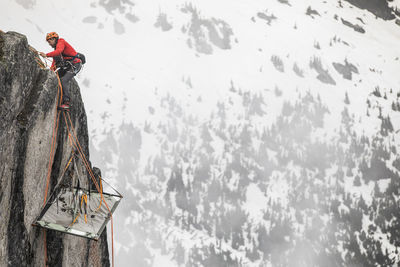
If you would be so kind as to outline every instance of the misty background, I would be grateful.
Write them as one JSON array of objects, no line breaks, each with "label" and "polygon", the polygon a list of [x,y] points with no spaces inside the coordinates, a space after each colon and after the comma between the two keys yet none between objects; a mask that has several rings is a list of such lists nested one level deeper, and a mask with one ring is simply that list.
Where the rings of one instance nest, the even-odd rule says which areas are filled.
[{"label": "misty background", "polygon": [[88,63],[77,77],[88,117],[91,163],[103,170],[101,175],[125,196],[114,216],[114,226],[116,266],[395,266],[399,265],[400,229],[400,159],[399,155],[400,105],[399,51],[400,33],[400,1],[317,1],[274,0],[270,1],[197,1],[119,0],[65,1],[5,0],[0,3],[0,30],[17,31],[27,36],[29,43],[39,51],[51,51],[45,40],[45,33],[55,31],[79,52],[85,54]]}]

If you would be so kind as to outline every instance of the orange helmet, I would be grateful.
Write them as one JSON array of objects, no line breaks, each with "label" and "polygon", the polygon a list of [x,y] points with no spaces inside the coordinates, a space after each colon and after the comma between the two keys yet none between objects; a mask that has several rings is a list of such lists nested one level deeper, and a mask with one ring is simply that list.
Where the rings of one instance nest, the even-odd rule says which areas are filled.
[{"label": "orange helmet", "polygon": [[51,32],[47,34],[46,37],[46,41],[47,41],[52,38],[59,38],[59,35],[55,32]]}]

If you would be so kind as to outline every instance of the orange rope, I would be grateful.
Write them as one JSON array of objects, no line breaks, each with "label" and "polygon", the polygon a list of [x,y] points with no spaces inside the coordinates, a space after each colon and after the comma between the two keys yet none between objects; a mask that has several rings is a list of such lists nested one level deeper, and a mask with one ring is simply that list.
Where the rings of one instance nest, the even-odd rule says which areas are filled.
[{"label": "orange rope", "polygon": [[112,249],[112,266],[114,267],[114,245],[113,238],[114,240],[113,235],[113,218],[111,213],[110,212],[111,226],[111,233]]},{"label": "orange rope", "polygon": [[[82,208],[82,204],[84,203],[87,207],[87,195],[85,194],[83,194],[80,201],[80,208]],[[68,226],[70,227],[75,223],[80,216],[80,212],[79,211],[77,215],[71,224]],[[86,224],[87,222],[87,216],[85,213],[84,218]]]},{"label": "orange rope", "polygon": [[47,198],[49,184],[50,180],[52,164],[53,164],[54,156],[55,153],[53,153],[55,148],[57,136],[59,122],[60,112],[57,112],[56,115],[56,119],[55,117],[52,135],[52,140],[50,154],[49,162],[48,167],[46,183],[45,192],[44,201],[43,205],[45,205]]},{"label": "orange rope", "polygon": [[[43,64],[43,62],[40,58],[39,56],[35,56],[35,60],[38,64],[41,67],[39,68],[45,69],[47,67],[47,63],[46,60]],[[39,52],[35,49],[33,47],[29,46],[29,49],[36,54],[39,55]]]},{"label": "orange rope", "polygon": [[[58,130],[60,112],[58,111],[57,111],[55,120],[53,128],[52,139],[50,155],[50,156],[47,175],[44,201],[43,205],[46,203],[50,178],[51,174],[51,169],[53,162],[54,158],[54,154],[53,151],[55,148]],[[56,74],[58,81],[58,89],[57,95],[58,101],[57,106],[61,105],[62,97],[62,87],[60,79],[58,73],[56,73]]]},{"label": "orange rope", "polygon": [[[75,140],[73,140],[75,147],[78,151],[79,152],[84,163],[86,168],[90,175],[94,184],[95,184],[97,190],[100,194],[102,202],[103,200],[106,207],[109,212],[111,221],[111,225],[112,253],[112,266],[114,266],[114,252],[113,231],[113,219],[111,211],[106,201],[105,200],[101,190],[100,190],[99,186],[85,157],[83,153],[82,148],[76,136],[74,128],[69,113],[66,114],[68,114],[68,118],[71,124],[72,133]],[[65,112],[63,112],[64,117],[67,127],[67,131],[70,132],[67,120],[65,114]]]},{"label": "orange rope", "polygon": [[[113,230],[113,219],[111,211],[107,203],[104,198],[102,190],[101,177],[99,181],[100,188],[88,163],[83,153],[83,150],[76,135],[69,113],[68,113],[68,118],[71,124],[73,136],[71,134],[68,124],[67,119],[64,112],[63,113],[67,128],[68,132],[68,138],[72,147],[76,146],[75,147],[78,151],[93,182],[101,197],[100,204],[97,210],[100,209],[103,200],[106,207],[109,212],[111,221],[112,255],[112,266],[114,266],[114,253]],[[51,174],[51,170],[54,158],[56,142],[58,130],[60,116],[60,112],[57,111],[54,122],[53,127],[52,138],[48,171],[46,182],[44,201],[43,206],[46,203]],[[62,101],[62,97],[63,93],[61,81],[59,77],[58,72],[56,72],[58,83],[58,101],[57,106],[61,105]],[[44,230],[44,263],[45,267],[47,267],[47,260],[48,262],[47,253],[46,230]],[[41,61],[39,57],[34,57],[41,68],[45,68],[47,65],[47,62],[46,65]],[[82,207],[82,202],[85,201],[87,206],[87,195],[82,196],[81,205]],[[68,167],[73,157],[73,153],[68,163],[63,172],[63,175]],[[79,211],[78,214],[74,220],[72,224],[74,224],[80,215]],[[85,222],[87,222],[87,218],[85,214]],[[38,52],[35,50],[36,54]]]},{"label": "orange rope", "polygon": [[[99,177],[100,189],[101,192],[103,192],[103,190],[101,181],[101,177]],[[95,210],[97,211],[101,208],[102,204],[102,201],[99,201],[99,205],[97,209]]]},{"label": "orange rope", "polygon": [[[87,208],[87,195],[85,194],[82,195],[81,203],[81,207],[82,207],[82,203],[84,203],[86,206]],[[87,216],[86,212],[84,216],[85,222],[86,224],[87,222]]]},{"label": "orange rope", "polygon": [[62,178],[64,175],[69,166],[72,161],[74,155],[72,151],[71,156],[67,164],[62,173],[60,177]]},{"label": "orange rope", "polygon": [[70,227],[74,224],[80,215],[80,212],[78,212],[78,214],[73,221],[69,226]]},{"label": "orange rope", "polygon": [[[58,130],[60,113],[61,112],[57,111],[54,123],[52,135],[52,139],[50,155],[49,163],[48,167],[46,183],[44,201],[43,205],[45,205],[47,198],[49,184],[50,180],[51,172],[51,168],[53,163],[54,157],[54,152],[53,154],[56,144],[56,142]],[[57,106],[60,105],[62,98],[62,87],[60,79],[58,73],[56,73],[56,74],[58,81],[58,88],[57,97],[58,101]]]},{"label": "orange rope", "polygon": [[[74,143],[76,148],[80,154],[83,161],[87,170],[90,175],[92,180],[95,185],[97,190],[100,194],[102,199],[105,201],[101,191],[87,160],[83,153],[83,150],[76,136],[75,131],[73,127],[72,121],[68,113],[67,112],[69,120],[71,124],[71,128],[72,132],[74,138],[72,139]],[[65,121],[67,125],[67,129],[69,133],[70,132],[67,120],[66,119],[65,113],[63,113]]]},{"label": "orange rope", "polygon": [[[46,202],[50,180],[51,174],[51,170],[55,154],[55,149],[57,137],[59,123],[60,113],[58,110],[55,115],[54,123],[53,125],[52,138],[50,155],[48,168],[46,182],[45,193],[43,205],[44,206]],[[62,86],[59,77],[58,72],[57,74],[58,84],[57,97],[58,101],[57,106],[61,103],[62,95]],[[47,253],[47,244],[46,231],[44,228],[44,266],[47,267],[47,260],[48,262]]]},{"label": "orange rope", "polygon": [[[103,196],[102,191],[103,190],[100,190],[99,186],[87,161],[85,155],[84,157],[83,151],[80,145],[79,141],[76,136],[75,133],[69,114],[68,113],[69,120],[71,123],[71,128],[73,135],[74,139],[73,137],[72,140],[82,159],[87,170],[90,175],[92,180],[95,185],[98,192],[100,193],[102,201],[104,201],[105,204],[111,215],[111,212]],[[65,113],[63,113],[64,117],[67,127],[67,131],[70,133],[70,131],[67,120],[66,119]],[[71,136],[70,134],[68,135]]]},{"label": "orange rope", "polygon": [[45,69],[47,66],[46,60],[45,63],[42,62],[39,57],[35,57],[35,60],[42,69]]}]

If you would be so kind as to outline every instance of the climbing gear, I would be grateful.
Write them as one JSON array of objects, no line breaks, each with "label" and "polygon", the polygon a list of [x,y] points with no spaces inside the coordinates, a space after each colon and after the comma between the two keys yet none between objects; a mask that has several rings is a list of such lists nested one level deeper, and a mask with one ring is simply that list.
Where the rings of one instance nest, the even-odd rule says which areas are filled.
[{"label": "climbing gear", "polygon": [[[57,101],[57,110],[55,114],[53,128],[50,153],[43,206],[47,208],[56,202],[58,214],[58,201],[63,202],[64,199],[56,197],[56,194],[65,192],[65,186],[60,185],[66,180],[63,178],[73,159],[75,163],[75,156],[79,155],[98,193],[99,205],[95,212],[104,212],[105,210],[99,211],[103,203],[106,207],[106,219],[102,228],[103,229],[108,220],[111,220],[112,257],[112,266],[114,266],[113,218],[112,214],[122,197],[122,195],[114,189],[118,195],[113,195],[103,192],[102,178],[98,175],[98,182],[94,175],[91,167],[86,159],[81,146],[76,135],[70,115],[68,111],[69,101],[63,101],[63,90],[58,71],[53,70],[56,74],[58,82]],[[68,135],[68,139],[72,148],[71,156],[62,173],[49,198],[47,197],[49,189],[51,175],[56,148],[60,116],[63,116],[65,122]],[[77,222],[79,216],[75,214],[83,213],[85,224],[91,223],[88,220],[96,215],[89,216],[88,211],[93,211],[89,204],[90,200],[90,183],[88,183],[89,190],[81,189],[75,191],[81,195],[71,205],[78,208],[74,214],[73,223]],[[47,245],[46,228],[57,230],[48,226],[52,223],[38,224],[36,219],[35,225],[44,227],[43,235],[44,243],[44,266],[48,267]],[[46,68],[47,64],[45,65],[38,56],[36,60],[41,68]],[[59,37],[55,32],[47,34],[48,36]],[[71,228],[66,226],[64,232],[71,233]],[[90,232],[86,232],[86,237],[93,238]],[[111,197],[116,197],[117,201],[112,202]],[[74,185],[74,177],[71,181],[70,186]],[[38,218],[45,214],[43,209]],[[39,53],[32,48],[31,50],[37,54]],[[110,210],[109,204],[113,205]],[[78,188],[79,186],[79,175],[78,177]],[[81,64],[78,65],[80,70]],[[77,167],[77,173],[79,174]],[[108,204],[105,198],[107,198]]]},{"label": "climbing gear", "polygon": [[63,55],[58,56],[54,57],[54,59],[56,67],[60,69],[61,70],[66,71],[72,69],[73,64],[71,60],[67,59],[65,59]]},{"label": "climbing gear", "polygon": [[[35,56],[35,60],[38,64],[40,68],[44,69],[47,68],[47,64],[46,60],[49,60],[46,58],[44,58],[45,60],[44,62],[41,60],[39,56]],[[38,55],[40,55],[39,51],[38,51],[34,48],[30,46],[29,45],[29,49],[33,52]]]},{"label": "climbing gear", "polygon": [[74,74],[75,77],[78,73],[79,73],[82,68],[82,63],[80,62],[76,63],[73,63],[72,66],[72,70]]},{"label": "climbing gear", "polygon": [[82,62],[73,63],[74,58],[75,57],[66,59],[67,58],[64,58],[69,56],[65,56],[61,55],[61,56],[54,57],[56,67],[60,69],[59,70],[64,72],[68,71],[72,71],[76,76],[78,74],[82,67]]},{"label": "climbing gear", "polygon": [[[68,162],[57,182],[41,213],[38,217],[35,224],[42,227],[77,235],[77,228],[73,228],[76,224],[81,225],[89,224],[91,228],[97,219],[90,220],[93,218],[104,218],[105,220],[102,227],[99,229],[103,229],[106,223],[111,220],[112,256],[112,266],[114,266],[113,218],[112,214],[122,197],[116,190],[118,195],[113,195],[103,192],[102,180],[100,176],[95,176],[91,167],[84,154],[83,149],[79,142],[70,114],[64,111],[57,111],[57,116],[55,122],[55,126],[53,129],[53,150],[50,156],[52,162],[56,141],[57,131],[59,123],[59,117],[62,116],[65,122],[67,132],[67,136],[72,148],[71,157]],[[53,224],[46,219],[42,219],[57,200],[57,215],[58,213],[58,200],[61,200],[61,211],[66,212],[72,215],[71,223],[60,227]],[[74,192],[72,191],[66,191],[64,174],[65,174],[73,159],[76,170],[78,180],[76,189],[73,195],[73,199],[69,209],[65,209],[67,195],[65,192]],[[79,180],[79,169],[75,162],[75,155],[79,157],[91,179],[93,185],[95,186],[97,193],[92,192],[94,199],[90,200],[90,186],[87,190],[81,188]],[[100,237],[99,232],[96,236],[91,232],[87,232],[85,237],[97,240]],[[99,207],[94,211],[94,207],[89,205],[89,202],[99,200]],[[47,192],[49,181],[47,181],[45,199],[47,199]],[[45,260],[47,257],[47,250],[45,246]],[[105,208],[100,209],[103,203]],[[56,214],[50,212],[50,216]],[[74,183],[73,179],[70,184]],[[82,216],[82,220],[78,220]],[[46,239],[44,243],[46,247]],[[100,217],[97,217],[97,212]],[[79,236],[83,236],[81,233]]]},{"label": "climbing gear", "polygon": [[[83,150],[79,142],[74,129],[71,118],[69,113],[67,113],[63,112],[63,114],[67,128],[69,138],[71,139],[74,144],[75,149],[79,152],[81,159],[82,159],[96,189],[100,194],[101,200],[101,204],[103,201],[109,213],[109,217],[111,221],[111,229],[112,251],[112,266],[114,266],[114,258],[113,225],[113,218],[112,213],[107,203],[104,198],[102,190],[103,189],[99,187],[99,184],[96,179],[93,173],[92,169],[86,159],[86,158],[83,153]],[[67,116],[68,118],[69,123],[70,121],[71,132],[67,121]],[[122,195],[118,195],[121,197],[122,199]],[[71,134],[72,131],[72,136]]]},{"label": "climbing gear", "polygon": [[52,38],[57,38],[55,39],[59,38],[59,35],[55,32],[49,32],[51,33],[47,33],[46,37],[46,41],[47,41]]}]

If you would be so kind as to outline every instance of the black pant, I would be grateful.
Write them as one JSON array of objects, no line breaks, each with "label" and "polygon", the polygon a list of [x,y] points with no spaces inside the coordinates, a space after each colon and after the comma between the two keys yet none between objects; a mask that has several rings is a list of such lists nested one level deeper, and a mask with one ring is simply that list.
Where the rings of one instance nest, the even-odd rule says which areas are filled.
[{"label": "black pant", "polygon": [[82,64],[80,63],[74,63],[76,64],[72,64],[71,67],[66,70],[60,70],[59,73],[61,82],[62,90],[63,94],[62,95],[63,102],[69,102],[70,100],[69,88],[71,79],[80,71]]}]

